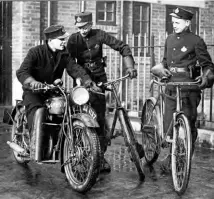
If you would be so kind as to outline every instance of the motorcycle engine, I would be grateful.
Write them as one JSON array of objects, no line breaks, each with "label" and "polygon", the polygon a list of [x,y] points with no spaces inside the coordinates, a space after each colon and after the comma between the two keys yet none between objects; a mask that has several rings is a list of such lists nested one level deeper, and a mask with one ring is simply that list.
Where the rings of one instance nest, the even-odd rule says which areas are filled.
[{"label": "motorcycle engine", "polygon": [[46,104],[48,110],[50,114],[55,114],[59,115],[64,113],[65,109],[65,102],[66,104],[64,97],[60,96],[62,97],[55,97],[47,99],[45,104]]}]

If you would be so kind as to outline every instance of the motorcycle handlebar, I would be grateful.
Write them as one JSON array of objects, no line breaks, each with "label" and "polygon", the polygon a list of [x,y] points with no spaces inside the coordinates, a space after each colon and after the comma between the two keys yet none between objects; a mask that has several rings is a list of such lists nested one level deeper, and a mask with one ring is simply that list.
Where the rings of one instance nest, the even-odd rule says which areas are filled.
[{"label": "motorcycle handlebar", "polygon": [[32,90],[35,92],[41,91],[42,92],[46,92],[50,90],[54,90],[58,88],[60,86],[55,86],[52,84],[44,84],[44,87],[35,89]]}]

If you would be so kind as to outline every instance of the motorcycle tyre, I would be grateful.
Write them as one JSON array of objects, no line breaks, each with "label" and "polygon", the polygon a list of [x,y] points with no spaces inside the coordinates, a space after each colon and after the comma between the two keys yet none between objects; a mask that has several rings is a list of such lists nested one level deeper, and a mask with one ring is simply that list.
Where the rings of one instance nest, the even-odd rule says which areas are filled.
[{"label": "motorcycle tyre", "polygon": [[[84,193],[90,190],[95,183],[99,174],[101,163],[101,149],[99,139],[96,132],[94,128],[89,128],[82,123],[84,122],[79,121],[75,121],[73,124],[73,134],[75,133],[75,129],[85,129],[85,132],[88,138],[88,141],[92,150],[91,152],[92,156],[91,159],[92,165],[91,163],[90,168],[86,178],[84,182],[78,182],[74,177],[73,173],[69,167],[69,163],[64,165],[64,169],[67,179],[73,190],[74,190],[80,193]],[[69,143],[67,139],[65,138],[64,142],[63,157],[64,161],[68,160]]]}]

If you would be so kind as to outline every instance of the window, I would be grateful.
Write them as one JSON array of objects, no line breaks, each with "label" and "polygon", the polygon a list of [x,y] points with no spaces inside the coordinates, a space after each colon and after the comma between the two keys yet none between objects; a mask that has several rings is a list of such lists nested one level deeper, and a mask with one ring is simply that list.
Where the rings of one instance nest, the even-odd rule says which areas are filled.
[{"label": "window", "polygon": [[[191,7],[187,7],[179,6],[180,7],[190,11],[194,13],[194,15],[191,21],[191,27],[190,27],[192,32],[196,34],[198,34],[199,28],[198,22],[199,20],[199,9],[194,7],[195,8]],[[171,21],[171,16],[169,14],[173,12],[173,9],[176,9],[177,7],[178,6],[168,5],[166,7],[166,30],[167,34],[169,34],[173,33],[173,29]]]},{"label": "window", "polygon": [[[134,47],[135,45],[134,52],[135,56],[136,56],[138,52],[138,48],[140,50],[140,54],[142,55],[144,54],[144,50],[146,49],[146,54],[148,54],[148,48],[144,48],[140,48],[140,46],[148,46],[150,41],[149,42],[150,32],[150,5],[145,3],[134,3],[133,6],[133,25],[134,43]],[[140,34],[140,37],[139,36]],[[140,39],[140,42],[139,40]]]},{"label": "window", "polygon": [[116,25],[116,2],[114,1],[109,1],[107,2],[96,2],[96,23],[102,25]]}]

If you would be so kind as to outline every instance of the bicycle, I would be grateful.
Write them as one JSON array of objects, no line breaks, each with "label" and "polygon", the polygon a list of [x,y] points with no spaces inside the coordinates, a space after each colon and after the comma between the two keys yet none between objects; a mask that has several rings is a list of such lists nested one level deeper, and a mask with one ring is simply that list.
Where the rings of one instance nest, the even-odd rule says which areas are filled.
[{"label": "bicycle", "polygon": [[[181,87],[187,85],[189,86],[198,85],[199,82],[168,82],[167,78],[157,80],[153,78],[151,81],[151,89],[154,84],[158,85],[158,96],[149,98],[145,101],[142,112],[141,121],[142,141],[145,154],[145,158],[148,165],[151,165],[157,160],[161,150],[161,148],[165,148],[171,144],[171,167],[172,177],[174,188],[178,195],[182,195],[186,190],[188,185],[190,174],[191,168],[192,146],[192,138],[190,126],[189,122],[187,118],[181,110],[182,109],[181,96]],[[175,94],[176,104],[176,110],[173,114],[173,117],[169,126],[165,134],[164,131],[163,123],[164,109],[164,97],[170,97],[162,89],[167,86],[175,86],[176,90],[176,96]],[[172,130],[172,139],[168,135]]]},{"label": "bicycle", "polygon": [[122,132],[121,132],[123,137],[124,137],[125,144],[128,148],[128,152],[129,151],[131,155],[131,159],[134,163],[138,172],[140,181],[143,181],[145,178],[142,162],[140,159],[137,149],[137,141],[129,118],[126,110],[122,105],[119,97],[117,93],[117,91],[116,84],[128,78],[130,76],[128,75],[122,77],[115,80],[104,83],[101,86],[107,91],[108,91],[112,92],[115,99],[116,104],[114,108],[115,110],[113,118],[112,126],[111,126],[109,134],[110,142],[112,141],[110,140],[119,136],[115,130],[116,123],[118,118],[120,123]]}]

